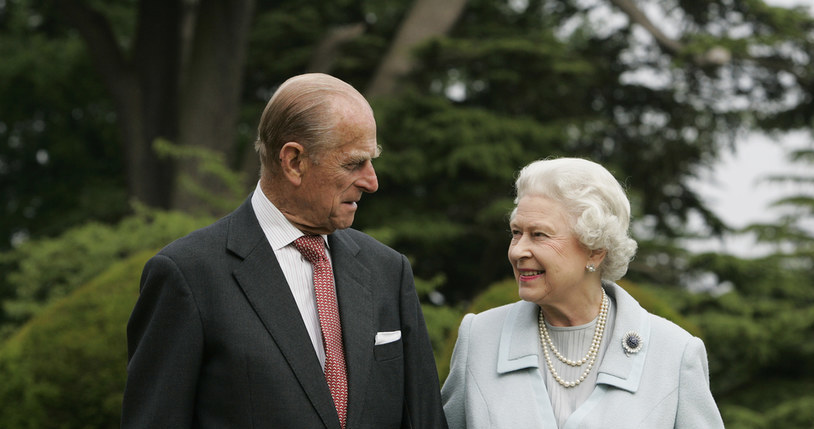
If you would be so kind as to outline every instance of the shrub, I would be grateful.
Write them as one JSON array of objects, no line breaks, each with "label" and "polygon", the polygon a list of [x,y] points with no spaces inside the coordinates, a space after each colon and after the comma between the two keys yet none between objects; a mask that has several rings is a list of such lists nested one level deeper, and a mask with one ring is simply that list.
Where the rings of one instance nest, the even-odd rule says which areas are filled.
[{"label": "shrub", "polygon": [[92,222],[73,228],[54,238],[29,241],[11,251],[0,254],[0,268],[7,273],[0,281],[1,297],[5,297],[0,308],[0,341],[10,335],[51,301],[64,297],[102,272],[113,264],[142,250],[161,247],[195,229],[211,223],[212,219],[187,215],[179,212],[167,212],[138,207],[135,214],[114,225],[108,225]]},{"label": "shrub", "polygon": [[156,251],[151,250],[138,253],[125,261],[114,264],[105,272],[71,294],[48,305],[0,348],[0,416],[0,428],[62,429],[115,428],[119,426],[122,394],[126,377],[127,350],[126,345],[126,323],[138,294],[138,280],[144,264]]}]

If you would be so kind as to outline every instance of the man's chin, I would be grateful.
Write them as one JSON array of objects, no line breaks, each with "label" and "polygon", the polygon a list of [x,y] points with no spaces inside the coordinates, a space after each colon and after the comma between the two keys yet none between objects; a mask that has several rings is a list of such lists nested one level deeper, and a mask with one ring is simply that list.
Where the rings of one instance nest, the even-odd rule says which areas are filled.
[{"label": "man's chin", "polygon": [[339,230],[346,229],[352,226],[354,219],[354,213],[349,215],[345,215],[340,218],[333,219],[332,226],[335,230]]}]

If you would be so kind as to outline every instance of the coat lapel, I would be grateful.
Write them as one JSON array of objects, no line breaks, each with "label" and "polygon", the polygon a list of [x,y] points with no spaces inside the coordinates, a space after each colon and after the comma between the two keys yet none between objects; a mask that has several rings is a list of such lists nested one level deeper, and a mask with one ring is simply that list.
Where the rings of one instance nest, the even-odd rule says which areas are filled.
[{"label": "coat lapel", "polygon": [[497,372],[501,374],[535,367],[535,371],[529,371],[529,376],[535,378],[528,384],[537,404],[538,416],[540,420],[534,427],[556,427],[556,420],[547,389],[539,366],[540,340],[537,320],[539,309],[536,304],[524,301],[514,303],[504,322],[498,348],[498,355]]},{"label": "coat lapel", "polygon": [[504,323],[500,339],[497,372],[501,374],[521,369],[539,366],[539,348],[540,344],[537,335],[537,314],[538,310],[536,304],[524,301],[520,301],[514,304]]},{"label": "coat lapel", "polygon": [[[602,284],[610,298],[614,299],[616,307],[616,314],[613,331],[608,338],[609,342],[601,364],[598,369],[597,386],[589,398],[567,419],[564,429],[571,429],[578,428],[584,419],[599,405],[611,389],[618,388],[634,393],[638,390],[648,350],[648,345],[650,338],[650,320],[646,312],[624,289],[612,282],[606,282]],[[644,340],[641,350],[634,354],[627,354],[622,347],[622,339],[631,331],[637,332]]]},{"label": "coat lapel", "polygon": [[[602,284],[609,296],[615,300],[616,307],[616,317],[613,331],[607,339],[609,343],[602,362],[598,370],[597,387],[587,401],[580,406],[566,422],[566,428],[577,427],[582,418],[598,403],[607,392],[609,387],[623,389],[634,393],[638,390],[647,353],[650,334],[650,322],[645,311],[641,307],[629,294],[616,284],[610,282]],[[502,330],[498,352],[497,373],[502,374],[527,368],[538,368],[540,348],[537,324],[537,306],[532,303],[521,301],[514,304],[504,323]],[[541,377],[538,382],[533,383],[543,421],[550,423],[556,421],[553,412],[547,390]],[[628,331],[636,331],[644,340],[642,349],[634,354],[626,354],[622,346],[622,340]],[[538,371],[536,376],[542,377]]]},{"label": "coat lapel", "polygon": [[[613,331],[608,339],[609,343],[599,370],[597,384],[605,384],[635,393],[639,386],[647,354],[650,337],[650,321],[644,309],[623,289],[614,283],[605,283],[604,286],[609,296],[615,299],[616,309],[616,317]],[[643,338],[643,344],[641,350],[634,354],[627,354],[622,347],[623,339],[629,331],[637,332]]]},{"label": "coat lapel", "polygon": [[349,395],[347,427],[354,427],[361,414],[363,401],[366,395],[367,379],[372,364],[374,341],[376,330],[374,318],[373,296],[370,286],[370,271],[356,259],[361,248],[344,231],[338,231],[328,236],[336,285],[348,376],[348,391]]},{"label": "coat lapel", "polygon": [[295,301],[274,254],[258,223],[249,199],[236,210],[230,221],[227,249],[244,260],[233,273],[236,280],[249,302],[287,361],[326,427],[339,429],[339,423],[334,405],[322,371]]}]

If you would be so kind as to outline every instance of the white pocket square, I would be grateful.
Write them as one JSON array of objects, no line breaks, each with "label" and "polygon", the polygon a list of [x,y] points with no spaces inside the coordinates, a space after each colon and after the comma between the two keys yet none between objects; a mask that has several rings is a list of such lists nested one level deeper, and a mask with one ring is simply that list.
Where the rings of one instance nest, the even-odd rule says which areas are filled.
[{"label": "white pocket square", "polygon": [[375,345],[379,345],[391,343],[396,341],[401,338],[401,330],[393,331],[377,332],[375,338]]}]

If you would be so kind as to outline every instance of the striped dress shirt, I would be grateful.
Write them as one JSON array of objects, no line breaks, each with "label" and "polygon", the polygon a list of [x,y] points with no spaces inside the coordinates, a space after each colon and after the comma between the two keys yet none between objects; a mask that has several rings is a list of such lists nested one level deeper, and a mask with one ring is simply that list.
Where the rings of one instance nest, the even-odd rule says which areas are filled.
[{"label": "striped dress shirt", "polygon": [[[313,270],[311,265],[293,245],[294,240],[304,235],[301,231],[294,227],[263,193],[259,181],[252,197],[251,203],[259,223],[276,257],[293,295],[318,358],[324,370],[325,360],[325,354],[316,303],[316,299],[313,284]],[[329,260],[331,259],[330,252],[326,250]]]}]

